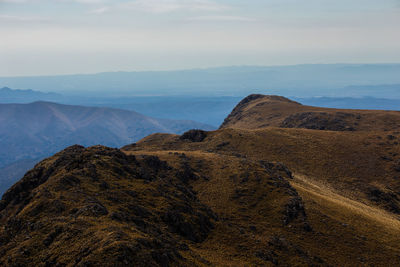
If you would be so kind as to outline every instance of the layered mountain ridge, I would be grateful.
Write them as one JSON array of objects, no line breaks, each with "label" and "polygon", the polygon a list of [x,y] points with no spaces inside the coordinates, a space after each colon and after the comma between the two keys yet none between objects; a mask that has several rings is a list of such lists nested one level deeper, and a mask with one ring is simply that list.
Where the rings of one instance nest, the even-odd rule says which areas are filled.
[{"label": "layered mountain ridge", "polygon": [[15,266],[27,264],[69,266],[334,266],[396,266],[400,264],[400,246],[398,239],[400,232],[400,133],[397,129],[400,116],[396,112],[328,109],[304,106],[288,99],[276,96],[251,95],[240,102],[217,131],[191,130],[181,135],[167,134],[153,134],[133,144],[117,149],[100,146],[88,147],[72,146],[41,162],[5,193],[0,204],[0,263],[6,266]]},{"label": "layered mountain ridge", "polygon": [[52,101],[56,101],[61,99],[62,95],[55,93],[44,93],[39,91],[35,91],[30,89],[26,90],[17,89],[13,89],[6,87],[2,87],[4,88],[0,88],[0,103],[28,103],[41,100]]},{"label": "layered mountain ridge", "polygon": [[[37,162],[45,157],[49,156],[66,147],[77,143],[86,146],[101,144],[113,147],[118,147],[138,140],[149,134],[157,132],[180,133],[192,128],[215,129],[211,126],[192,121],[160,119],[149,117],[136,112],[118,109],[65,105],[49,102],[40,101],[27,104],[0,104],[0,147],[0,177],[4,183],[0,185],[1,194],[20,177],[15,177],[13,173],[20,173],[20,169],[26,172],[24,161]],[[12,182],[7,184],[7,180]]]}]

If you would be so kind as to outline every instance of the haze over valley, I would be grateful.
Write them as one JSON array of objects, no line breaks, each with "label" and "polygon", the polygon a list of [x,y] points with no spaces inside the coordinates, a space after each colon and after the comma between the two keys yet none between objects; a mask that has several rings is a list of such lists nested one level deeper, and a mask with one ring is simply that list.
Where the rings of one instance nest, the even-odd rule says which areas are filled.
[{"label": "haze over valley", "polygon": [[0,145],[2,149],[0,153],[0,192],[4,191],[39,160],[52,154],[68,146],[78,143],[87,146],[101,144],[113,147],[119,147],[137,141],[153,132],[180,133],[193,128],[201,128],[211,130],[216,128],[205,124],[190,121],[159,119],[148,117],[133,111],[105,108],[64,105],[48,102],[38,102],[27,104],[0,104]]}]

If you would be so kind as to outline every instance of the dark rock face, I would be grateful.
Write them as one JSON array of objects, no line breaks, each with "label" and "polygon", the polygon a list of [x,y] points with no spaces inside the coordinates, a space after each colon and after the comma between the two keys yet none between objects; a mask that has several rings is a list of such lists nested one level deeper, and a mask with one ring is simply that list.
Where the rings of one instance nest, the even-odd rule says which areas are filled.
[{"label": "dark rock face", "polygon": [[164,222],[168,224],[171,230],[190,240],[194,242],[201,242],[206,238],[208,233],[212,230],[214,226],[210,219],[216,219],[216,217],[211,210],[205,210],[201,213],[197,213],[191,218],[187,216],[194,212],[190,210],[190,207],[184,206],[181,207],[177,206],[172,206],[163,214],[162,218]]},{"label": "dark rock face", "polygon": [[202,142],[207,136],[207,132],[206,132],[202,130],[193,129],[186,132],[180,136],[180,140],[188,140],[194,142]]},{"label": "dark rock face", "polygon": [[324,112],[304,112],[292,115],[288,117],[281,123],[280,127],[287,128],[300,128],[320,130],[343,131],[354,131],[358,126],[357,120],[361,119],[361,117],[349,113],[339,112],[332,114]]},{"label": "dark rock face", "polygon": [[400,214],[400,199],[398,195],[392,192],[386,192],[379,189],[375,187],[370,187],[367,194],[369,200],[370,200],[378,204],[380,204],[387,210],[396,214]]},{"label": "dark rock face", "polygon": [[289,168],[283,164],[279,162],[274,163],[270,162],[260,161],[260,164],[271,174],[277,173],[282,173],[283,176],[287,176],[288,178],[293,179],[293,175]]},{"label": "dark rock face", "polygon": [[[213,228],[217,217],[210,208],[200,202],[188,183],[195,175],[187,162],[182,164],[186,167],[181,170],[175,169],[155,156],[145,156],[138,158],[124,154],[120,150],[99,146],[87,148],[79,146],[73,146],[40,163],[6,193],[0,203],[0,266],[23,266],[28,264],[66,265],[72,262],[77,266],[130,266],[169,266],[174,263],[181,266],[190,265],[190,260],[183,257],[180,252],[181,248],[193,254],[185,243],[202,242]],[[23,254],[10,252],[21,250],[31,251]]]},{"label": "dark rock face", "polygon": [[288,225],[292,222],[296,220],[303,222],[303,229],[306,231],[312,231],[312,229],[307,220],[307,216],[305,210],[304,204],[300,196],[296,196],[292,198],[291,198],[285,207],[283,222],[284,225]]}]

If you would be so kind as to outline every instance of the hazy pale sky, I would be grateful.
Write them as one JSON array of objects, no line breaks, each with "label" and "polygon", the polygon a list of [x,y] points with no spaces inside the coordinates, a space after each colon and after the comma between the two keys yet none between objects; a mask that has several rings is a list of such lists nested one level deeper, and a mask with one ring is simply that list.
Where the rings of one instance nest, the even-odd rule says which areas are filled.
[{"label": "hazy pale sky", "polygon": [[381,63],[400,62],[400,0],[191,0],[5,0],[0,0],[0,76],[69,74],[76,73],[90,73],[107,71],[164,70],[233,65],[275,65],[313,63]]}]

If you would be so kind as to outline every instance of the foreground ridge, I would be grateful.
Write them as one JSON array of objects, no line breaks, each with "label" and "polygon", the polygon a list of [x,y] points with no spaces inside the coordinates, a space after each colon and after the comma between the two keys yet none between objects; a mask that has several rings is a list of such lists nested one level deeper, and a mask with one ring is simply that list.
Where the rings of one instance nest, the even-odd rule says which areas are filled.
[{"label": "foreground ridge", "polygon": [[[216,245],[227,246],[231,243],[210,241],[218,237],[227,238],[234,232],[246,231],[248,220],[253,221],[252,232],[261,234],[272,228],[297,229],[301,232],[311,231],[301,198],[286,180],[292,175],[284,166],[267,162],[255,163],[240,159],[206,155],[189,155],[178,153],[167,154],[160,157],[153,155],[127,155],[117,149],[98,146],[88,148],[73,146],[41,162],[6,193],[0,203],[0,220],[3,227],[0,233],[0,262],[4,265],[50,264],[87,266],[110,265],[138,265],[142,266],[178,264],[182,266],[210,264],[197,245],[212,242]],[[248,263],[259,264],[264,261],[278,262],[279,254],[265,249],[272,249],[278,244],[265,242],[255,246],[254,251],[245,251]],[[237,239],[238,243],[252,240],[245,236]],[[302,261],[310,263],[315,261],[310,255]],[[226,168],[234,163],[239,169]],[[229,202],[233,210],[225,211]],[[275,238],[273,233],[268,233],[270,239]],[[212,164],[217,158],[220,164]],[[282,251],[283,256],[289,253]]]}]

